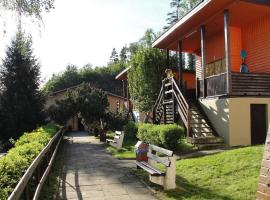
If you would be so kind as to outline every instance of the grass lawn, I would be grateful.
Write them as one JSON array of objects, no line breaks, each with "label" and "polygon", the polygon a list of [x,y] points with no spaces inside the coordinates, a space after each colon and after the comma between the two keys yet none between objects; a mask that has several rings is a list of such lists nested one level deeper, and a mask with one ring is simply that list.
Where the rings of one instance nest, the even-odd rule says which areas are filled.
[{"label": "grass lawn", "polygon": [[[134,147],[138,140],[136,139],[124,138],[123,148],[121,150],[117,150],[117,149],[111,146],[109,146],[107,147],[107,151],[113,155],[115,157],[121,159],[135,159],[136,155],[135,154]],[[178,151],[182,153],[185,152],[189,152],[197,150],[191,145],[192,144],[187,143],[185,139],[180,143],[178,145]],[[110,132],[108,133],[107,134],[107,138],[112,139],[113,139],[114,133]]]},{"label": "grass lawn", "polygon": [[[196,158],[181,160],[177,160],[177,189],[165,192],[158,186],[151,184],[149,184],[159,191],[158,194],[161,199],[172,200],[176,199],[179,200],[183,199],[188,200],[207,200],[211,199],[216,200],[251,200],[255,199],[261,162],[262,160],[263,146],[259,146],[247,147],[231,150],[217,154]],[[149,183],[147,174],[137,169],[135,173]]]},{"label": "grass lawn", "polygon": [[[135,156],[134,147],[137,142],[137,140],[128,138],[124,138],[123,147],[121,150],[117,150],[115,147],[109,146],[108,146],[106,150],[110,153],[115,157],[121,159],[135,159]],[[107,133],[107,138],[109,138],[113,139],[114,133],[109,133],[108,135]]]}]

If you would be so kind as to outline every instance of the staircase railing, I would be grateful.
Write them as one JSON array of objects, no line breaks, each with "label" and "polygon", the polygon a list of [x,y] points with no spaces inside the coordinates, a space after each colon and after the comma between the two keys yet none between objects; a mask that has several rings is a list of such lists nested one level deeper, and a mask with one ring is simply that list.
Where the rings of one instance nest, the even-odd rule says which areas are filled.
[{"label": "staircase railing", "polygon": [[[191,113],[190,106],[185,96],[178,86],[174,78],[167,78],[162,81],[162,86],[158,97],[155,103],[153,110],[153,119],[154,123],[159,123],[161,122],[161,118],[163,115],[164,119],[164,123],[166,123],[166,111],[166,107],[163,105],[164,101],[165,89],[166,91],[168,85],[171,85],[172,94],[173,104],[173,108],[177,110],[176,111],[180,116],[187,130],[187,135],[189,138],[190,134],[190,119]],[[175,116],[174,114],[174,118],[176,117]],[[173,112],[175,113],[175,110]]]},{"label": "staircase railing", "polygon": [[163,92],[164,88],[164,84],[162,82],[162,86],[161,89],[159,93],[159,95],[155,103],[153,110],[153,122],[156,123],[160,122],[161,118],[162,117],[157,114],[159,114],[158,110],[163,109],[163,104],[164,90]]},{"label": "staircase railing", "polygon": [[187,100],[187,99],[183,93],[178,86],[174,78],[170,78],[170,80],[172,84],[172,88],[174,97],[176,100],[176,109],[180,116],[187,130],[187,135],[189,138],[190,132],[190,119],[191,113],[190,106]]}]

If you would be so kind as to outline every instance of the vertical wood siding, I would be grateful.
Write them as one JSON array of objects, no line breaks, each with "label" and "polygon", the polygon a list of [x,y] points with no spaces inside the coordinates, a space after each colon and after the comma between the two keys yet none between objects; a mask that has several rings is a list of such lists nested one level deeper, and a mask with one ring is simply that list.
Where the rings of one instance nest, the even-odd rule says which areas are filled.
[{"label": "vertical wood siding", "polygon": [[243,27],[242,26],[242,31],[243,47],[247,52],[247,63],[251,72],[265,72],[270,73],[270,20],[270,16],[268,16],[257,21],[249,24]]},{"label": "vertical wood siding", "polygon": [[240,66],[242,63],[241,57],[242,43],[242,33],[241,28],[235,27],[230,27],[230,31],[231,43],[230,41],[231,49],[231,71],[235,72],[239,72],[240,70]]},{"label": "vertical wood siding", "polygon": [[214,35],[209,37],[206,37],[206,62],[207,64],[220,59],[224,58],[225,52],[225,46],[224,35],[223,31],[221,31]]}]

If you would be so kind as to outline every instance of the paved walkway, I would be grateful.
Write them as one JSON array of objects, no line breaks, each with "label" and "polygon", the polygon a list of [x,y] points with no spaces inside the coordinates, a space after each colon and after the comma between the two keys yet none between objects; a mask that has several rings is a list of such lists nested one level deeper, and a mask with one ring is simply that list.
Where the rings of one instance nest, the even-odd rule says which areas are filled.
[{"label": "paved walkway", "polygon": [[129,171],[128,167],[135,167],[134,163],[122,161],[114,158],[105,151],[104,145],[99,143],[93,136],[88,136],[87,133],[81,132],[74,133],[70,133],[65,139],[64,150],[65,157],[63,175],[60,187],[60,195],[62,199],[80,199],[103,200],[154,200],[156,199],[146,187],[133,175]]}]

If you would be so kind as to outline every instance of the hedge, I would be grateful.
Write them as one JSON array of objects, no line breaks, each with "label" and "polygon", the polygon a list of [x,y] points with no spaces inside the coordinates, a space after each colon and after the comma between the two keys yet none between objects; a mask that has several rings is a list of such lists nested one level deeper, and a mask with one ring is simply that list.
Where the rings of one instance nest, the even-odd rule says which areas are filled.
[{"label": "hedge", "polygon": [[6,156],[0,159],[0,199],[2,200],[7,199],[10,194],[16,186],[20,179],[23,175],[26,170],[42,150],[57,131],[59,128],[55,125],[49,124],[42,127],[30,133],[26,133],[18,139],[15,143],[15,147],[9,150]]},{"label": "hedge", "polygon": [[161,146],[168,149],[174,150],[176,149],[180,139],[184,137],[184,128],[179,126],[175,124],[165,125],[144,124],[140,124],[138,128],[138,132],[137,137],[141,140],[147,143],[154,144],[158,146]]}]

